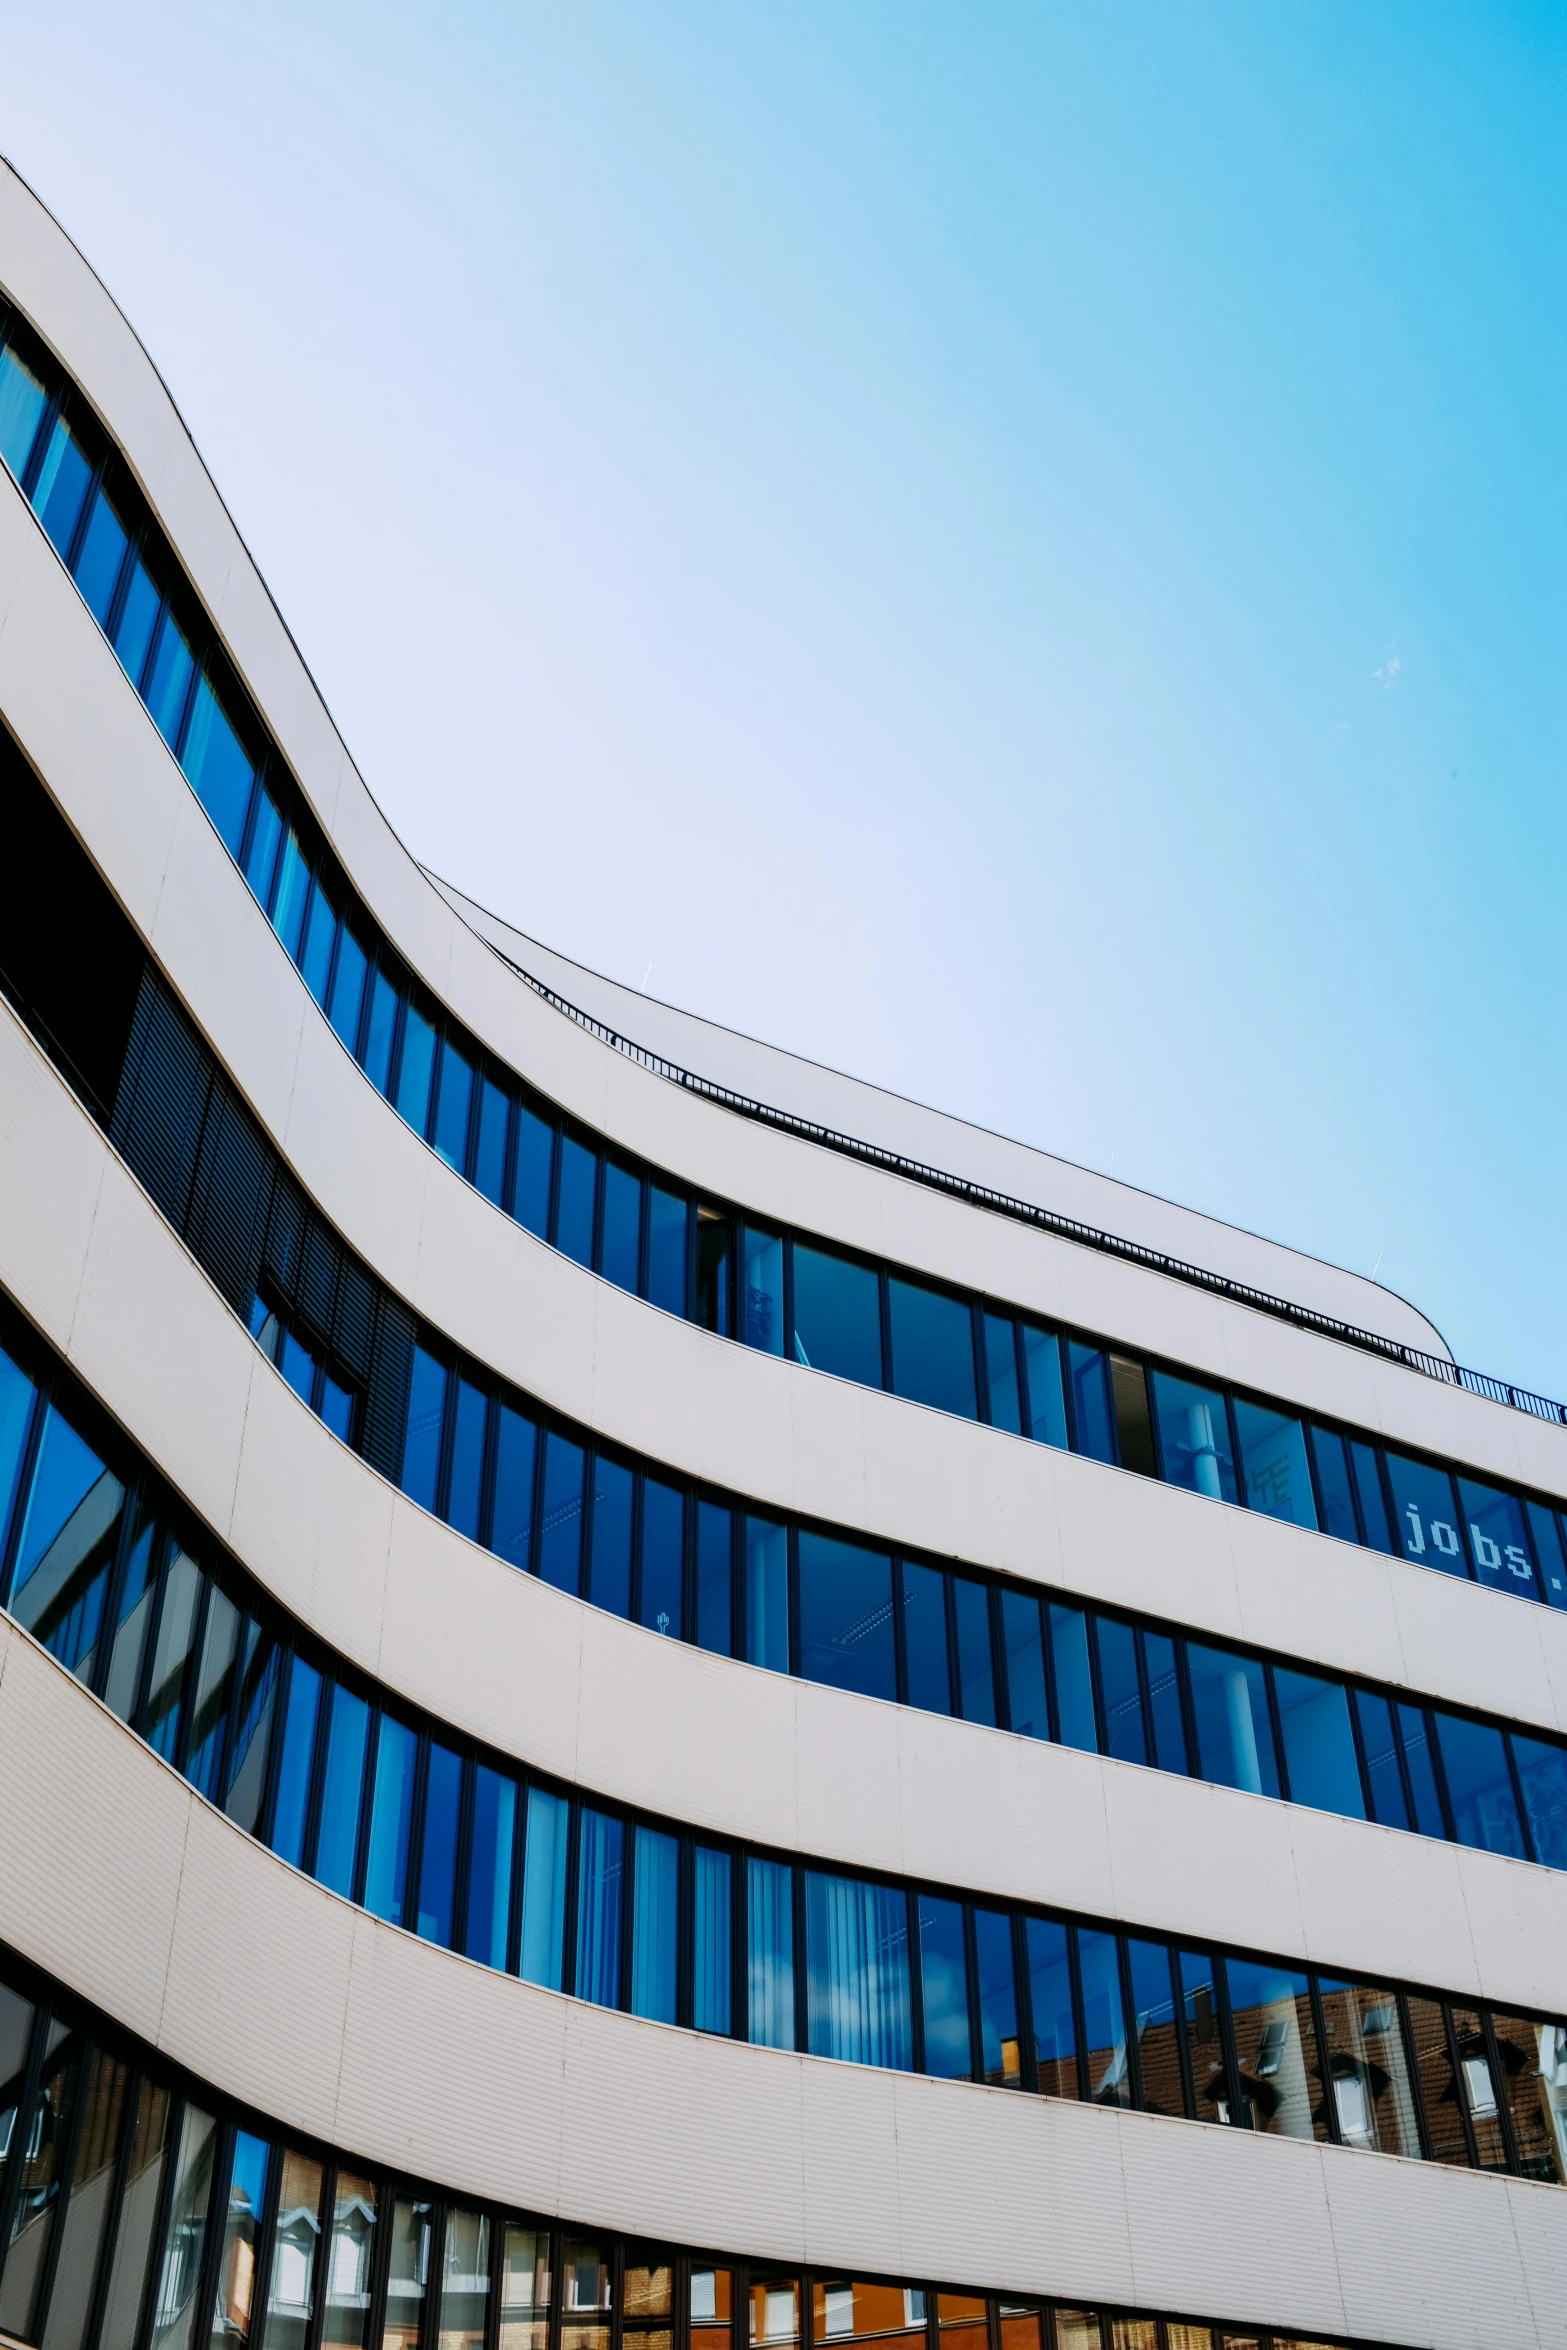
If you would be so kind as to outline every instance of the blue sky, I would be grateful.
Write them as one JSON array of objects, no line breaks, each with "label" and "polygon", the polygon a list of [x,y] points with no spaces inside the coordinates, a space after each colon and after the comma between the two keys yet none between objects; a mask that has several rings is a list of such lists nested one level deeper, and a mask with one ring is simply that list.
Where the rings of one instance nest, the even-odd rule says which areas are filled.
[{"label": "blue sky", "polygon": [[105,276],[163,370],[372,787],[415,852],[528,929],[630,983],[1382,1278],[1426,1308],[1464,1360],[1567,1396],[1567,1255],[1562,1245],[1567,550],[1566,13],[1521,5],[839,5],[109,9],[8,11],[0,141]]}]

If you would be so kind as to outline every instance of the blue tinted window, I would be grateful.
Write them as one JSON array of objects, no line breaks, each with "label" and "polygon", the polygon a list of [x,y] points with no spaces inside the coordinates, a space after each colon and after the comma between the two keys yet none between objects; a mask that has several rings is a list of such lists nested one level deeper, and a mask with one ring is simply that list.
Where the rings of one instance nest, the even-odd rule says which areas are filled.
[{"label": "blue tinted window", "polygon": [[680,1638],[683,1627],[684,1496],[679,1490],[650,1477],[644,1477],[643,1490],[640,1593],[640,1622],[664,1635]]},{"label": "blue tinted window", "polygon": [[315,1874],[322,1884],[345,1896],[352,1898],[370,1711],[364,1700],[339,1685],[332,1694]]},{"label": "blue tinted window", "polygon": [[253,787],[255,767],[218,700],[205,671],[198,680],[182,757],[183,768],[219,834],[232,855],[239,858]]},{"label": "blue tinted window", "polygon": [[399,1001],[397,990],[384,972],[378,969],[373,981],[364,1056],[364,1065],[367,1076],[379,1092],[385,1095],[389,1088],[391,1060]]},{"label": "blue tinted window", "polygon": [[908,1701],[909,1705],[945,1714],[952,1710],[944,1575],[939,1571],[904,1560],[899,1569],[902,1586]]},{"label": "blue tinted window", "polygon": [[1059,1336],[1055,1334],[1024,1322],[1021,1327],[1027,1395],[1028,1435],[1035,1440],[1066,1450],[1069,1442]]},{"label": "blue tinted window", "polygon": [[54,1405],[48,1406],[18,1540],[9,1612],[72,1671],[96,1650],[125,1489]]},{"label": "blue tinted window", "polygon": [[456,1398],[452,1457],[447,1522],[471,1539],[478,1539],[487,1416],[487,1399],[483,1391],[459,1375],[455,1389]]},{"label": "blue tinted window", "polygon": [[290,827],[284,841],[271,915],[274,928],[290,957],[297,959],[309,897],[311,877],[309,865],[296,833]]},{"label": "blue tinted window", "polygon": [[786,1864],[752,1856],[747,1861],[747,2036],[752,2044],[791,2050],[796,2044],[793,1915],[793,1870]]},{"label": "blue tinted window", "polygon": [[606,1162],[601,1267],[603,1276],[634,1295],[639,1286],[640,1266],[641,1178],[612,1159]]},{"label": "blue tinted window", "polygon": [[408,1852],[418,1742],[412,1729],[384,1714],[378,1727],[364,1896],[365,1907],[395,1924],[402,1921],[406,1892]]},{"label": "blue tinted window", "polygon": [[1077,1937],[1090,2099],[1108,2105],[1128,2107],[1132,2104],[1125,2015],[1116,1936],[1095,1930],[1079,1929]]},{"label": "blue tinted window", "polygon": [[977,1417],[972,1310],[965,1302],[895,1275],[889,1281],[893,1389],[900,1395],[965,1418]]},{"label": "blue tinted window", "polygon": [[1174,1643],[1167,1635],[1143,1632],[1143,1652],[1153,1726],[1155,1767],[1183,1775],[1189,1770]]},{"label": "blue tinted window", "polygon": [[428,1117],[436,1038],[432,1025],[410,1000],[406,1007],[398,1072],[395,1108],[420,1136],[425,1134]]},{"label": "blue tinted window", "polygon": [[192,1705],[191,1727],[185,1771],[192,1785],[210,1800],[217,1800],[240,1621],[237,1609],[224,1593],[215,1588],[211,1591]]},{"label": "blue tinted window", "polygon": [[276,1360],[285,1380],[308,1406],[313,1404],[317,1363],[310,1350],[293,1333],[285,1328],[280,1333],[280,1345]]},{"label": "blue tinted window", "polygon": [[953,1588],[959,1687],[963,1719],[994,1727],[996,1716],[993,1667],[990,1633],[988,1590],[984,1584],[962,1577],[953,1577]]},{"label": "blue tinted window", "polygon": [[789,1630],[788,1549],[786,1528],[781,1524],[749,1514],[745,1522],[745,1594],[746,1656],[752,1664],[785,1674],[790,1670]]},{"label": "blue tinted window", "polygon": [[1192,2066],[1196,2118],[1227,2123],[1231,2118],[1219,2024],[1219,2002],[1215,1985],[1216,1964],[1209,1954],[1183,1949],[1173,1954],[1181,2001],[1182,2021]]},{"label": "blue tinted window", "polygon": [[1389,1451],[1385,1456],[1392,1493],[1396,1529],[1403,1555],[1416,1563],[1458,1576],[1466,1576],[1468,1571],[1458,1526],[1458,1512],[1447,1472]]},{"label": "blue tinted window", "polygon": [[564,1928],[567,1882],[569,1807],[566,1799],[536,1787],[529,1790],[527,1804],[520,1965],[521,1978],[556,1991],[564,1987]]},{"label": "blue tinted window", "polygon": [[1087,1621],[1083,1611],[1052,1602],[1048,1610],[1060,1742],[1084,1751],[1097,1752],[1098,1742],[1089,1658]]},{"label": "blue tinted window", "polygon": [[1561,1747],[1514,1732],[1509,1736],[1521,1786],[1534,1857],[1545,1866],[1567,1870],[1567,1754]]},{"label": "blue tinted window", "polygon": [[1512,1495],[1459,1476],[1457,1489],[1478,1581],[1534,1600],[1540,1597],[1522,1503]]},{"label": "blue tinted window", "polygon": [[599,1455],[594,1462],[591,1574],[588,1594],[593,1604],[624,1619],[630,1617],[633,1525],[634,1473],[629,1467]]},{"label": "blue tinted window", "polygon": [[1557,1608],[1567,1607],[1567,1567],[1558,1518],[1546,1505],[1530,1501],[1526,1505],[1536,1561],[1546,1603]]},{"label": "blue tinted window", "polygon": [[501,1205],[503,1197],[510,1101],[506,1092],[486,1077],[480,1079],[480,1108],[474,1175],[475,1184],[494,1204]]},{"label": "blue tinted window", "polygon": [[1414,1800],[1415,1826],[1420,1833],[1437,1838],[1446,1837],[1447,1829],[1437,1787],[1425,1716],[1421,1708],[1400,1702],[1396,1708],[1404,1756]]},{"label": "blue tinted window", "polygon": [[68,559],[92,476],[92,466],[63,418],[56,419],[32,492],[33,503],[46,532],[62,559]]},{"label": "blue tinted window", "polygon": [[807,1366],[878,1388],[882,1383],[879,1277],[875,1270],[838,1255],[796,1243],[793,1250],[795,1358]]},{"label": "blue tinted window", "polygon": [[448,1374],[445,1366],[419,1346],[415,1346],[402,1477],[403,1490],[422,1508],[435,1511],[443,1421]]},{"label": "blue tinted window", "polygon": [[567,1131],[561,1136],[561,1158],[555,1242],[560,1251],[581,1265],[590,1267],[592,1259],[598,1161],[594,1150]]},{"label": "blue tinted window", "polygon": [[3,1560],[16,1493],[17,1482],[31,1421],[35,1390],[30,1378],[0,1349],[0,1562]]},{"label": "blue tinted window", "polygon": [[637,2015],[667,2023],[676,2022],[679,1889],[679,1852],[677,1840],[666,1833],[639,1826],[635,1832],[633,1891],[631,2010]]},{"label": "blue tinted window", "polygon": [[647,1294],[651,1303],[682,1318],[686,1313],[688,1204],[684,1196],[670,1191],[652,1181],[649,1192],[649,1257]]},{"label": "blue tinted window", "polygon": [[1019,2080],[1018,2016],[1011,1919],[1006,1914],[979,1908],[973,1914],[981,2044],[981,2076],[990,2085],[1013,2085]]},{"label": "blue tinted window", "polygon": [[1367,1545],[1380,1552],[1390,1553],[1397,1547],[1389,1530],[1387,1513],[1375,1449],[1370,1445],[1348,1439],[1348,1448]]},{"label": "blue tinted window", "polygon": [[264,786],[255,794],[255,805],[243,867],[247,881],[263,910],[269,909],[283,830],[282,817]]},{"label": "blue tinted window", "polygon": [[184,1691],[205,1580],[193,1559],[184,1550],[176,1550],[166,1569],[142,1728],[149,1742],[167,1761],[175,1761],[184,1717]]},{"label": "blue tinted window", "polygon": [[1360,1820],[1366,1816],[1346,1686],[1337,1681],[1275,1666],[1274,1682],[1292,1801]]},{"label": "blue tinted window", "polygon": [[941,2078],[969,2078],[972,2070],[963,1912],[962,1904],[921,1893],[916,1898],[918,1922],[926,2071]]},{"label": "blue tinted window", "polygon": [[516,1816],[516,1782],[480,1764],[476,1776],[464,1947],[468,1956],[499,1970],[506,1967]]},{"label": "blue tinted window", "polygon": [[441,1053],[438,1097],[433,1136],[435,1150],[460,1174],[466,1171],[469,1122],[473,1090],[473,1071],[469,1061],[446,1039]]},{"label": "blue tinted window", "polygon": [[1014,1434],[1020,1434],[1022,1428],[1015,1341],[1015,1327],[1011,1320],[987,1312],[983,1316],[989,1418],[992,1425]]},{"label": "blue tinted window", "polygon": [[142,561],[137,558],[124,594],[115,632],[115,648],[132,683],[139,687],[162,599],[161,594]]},{"label": "blue tinted window", "polygon": [[1108,1366],[1103,1353],[1070,1340],[1066,1344],[1077,1450],[1092,1458],[1113,1464],[1117,1455]]},{"label": "blue tinted window", "polygon": [[535,1455],[537,1438],[536,1423],[504,1404],[499,1406],[491,1545],[497,1554],[524,1572],[530,1564]]},{"label": "blue tinted window", "polygon": [[1523,1858],[1525,1849],[1503,1734],[1499,1729],[1438,1711],[1431,1716],[1435,1723],[1457,1842],[1482,1849]]},{"label": "blue tinted window", "polygon": [[697,1845],[694,1854],[694,1925],[693,2024],[698,2030],[727,2035],[732,2029],[732,1875],[730,1855],[726,1851]]},{"label": "blue tinted window", "polygon": [[1235,1502],[1237,1490],[1224,1398],[1219,1391],[1154,1370],[1148,1378],[1158,1425],[1164,1480],[1216,1499]]},{"label": "blue tinted window", "polygon": [[802,1531],[798,1537],[802,1677],[892,1701],[896,1697],[890,1559],[882,1554],[817,1533]]},{"label": "blue tinted window", "polygon": [[106,628],[128,543],[128,535],[103,488],[98,489],[75,568],[75,576],[79,590],[100,627]]},{"label": "blue tinted window", "polygon": [[240,1664],[236,1676],[235,1716],[227,1764],[224,1802],[227,1813],[249,1834],[257,1833],[265,1787],[280,1658],[277,1644],[251,1620],[245,1625]]},{"label": "blue tinted window", "polygon": [[623,1822],[584,1805],[580,1815],[580,1846],[575,1976],[576,1996],[610,2008],[619,2006],[624,1838]]},{"label": "blue tinted window", "polygon": [[321,1675],[296,1654],[291,1661],[275,1805],[272,1846],[281,1858],[296,1868],[303,1865],[305,1833],[321,1690]]},{"label": "blue tinted window", "polygon": [[1279,1794],[1263,1667],[1258,1661],[1188,1642],[1187,1655],[1197,1734],[1200,1775],[1211,1782],[1269,1796]]},{"label": "blue tinted window", "polygon": [[27,366],[13,346],[0,351],[0,456],[19,481],[24,473],[45,405],[44,387],[38,376]]},{"label": "blue tinted window", "polygon": [[1311,2050],[1313,2038],[1307,1977],[1272,1963],[1227,1957],[1223,1962],[1229,1993],[1241,2090],[1253,2128],[1265,2133],[1310,2141],[1313,2136],[1313,2089],[1319,2077]]},{"label": "blue tinted window", "polygon": [[1305,1431],[1301,1420],[1259,1404],[1237,1399],[1235,1411],[1246,1503],[1251,1510],[1316,1530],[1317,1516],[1307,1457]]},{"label": "blue tinted window", "polygon": [[740,1335],[745,1344],[778,1356],[784,1352],[783,1243],[780,1234],[748,1225],[743,1232],[742,1291],[740,1306]]},{"label": "blue tinted window", "polygon": [[1009,1721],[1012,1731],[1044,1740],[1049,1737],[1043,1650],[1039,1604],[1031,1595],[1004,1588],[1001,1594],[1003,1638],[1005,1644]]},{"label": "blue tinted window", "polygon": [[805,1872],[807,2000],[807,2042],[810,2053],[844,2061],[908,2070],[912,2062],[910,2016],[907,1900],[903,1890],[809,1870]]},{"label": "blue tinted window", "polygon": [[1397,1735],[1389,1702],[1385,1698],[1362,1689],[1355,1689],[1354,1700],[1371,1788],[1373,1815],[1378,1822],[1407,1831],[1411,1825],[1399,1763]]},{"label": "blue tinted window", "polygon": [[1131,1627],[1108,1617],[1097,1618],[1097,1640],[1108,1751],[1112,1757],[1141,1764],[1147,1760],[1135,1634]]},{"label": "blue tinted window", "polygon": [[726,1508],[703,1499],[697,1509],[696,1626],[697,1644],[711,1651],[727,1655],[732,1649],[733,1514]]},{"label": "blue tinted window", "polygon": [[697,1268],[695,1318],[702,1326],[721,1336],[732,1336],[732,1271],[735,1228],[732,1219],[721,1210],[699,1204],[696,1228]]},{"label": "blue tinted window", "polygon": [[128,1558],[116,1604],[116,1617],[103,1700],[121,1720],[134,1725],[141,1688],[142,1672],[156,1594],[155,1547],[159,1542],[159,1531],[152,1519],[144,1517]]},{"label": "blue tinted window", "polygon": [[517,1160],[512,1211],[514,1217],[539,1238],[547,1238],[555,1136],[553,1127],[524,1102],[519,1104]]},{"label": "blue tinted window", "polygon": [[1129,1936],[1126,1943],[1130,1974],[1133,2029],[1140,2060],[1142,2109],[1177,2115],[1184,2114],[1185,2101],[1174,2048],[1175,2004],[1169,1946],[1160,1943]]},{"label": "blue tinted window", "polygon": [[339,1382],[328,1372],[323,1372],[320,1415],[329,1429],[345,1443],[351,1443],[354,1398],[351,1390]]},{"label": "blue tinted window", "polygon": [[1324,1520],[1323,1530],[1342,1540],[1358,1542],[1359,1536],[1345,1440],[1336,1433],[1312,1426],[1311,1439]]},{"label": "blue tinted window", "polygon": [[1035,2047],[1034,2084],[1040,2093],[1075,2099],[1079,2094],[1071,1973],[1067,1929],[1057,1921],[1030,1916],[1024,1920]]},{"label": "blue tinted window", "polygon": [[337,933],[337,915],[319,880],[311,896],[300,962],[301,973],[312,995],[320,1006],[325,1009],[335,941]]},{"label": "blue tinted window", "polygon": [[444,1947],[451,1945],[462,1773],[461,1758],[442,1746],[431,1744],[426,1785],[416,1925],[417,1934]]},{"label": "blue tinted window", "polygon": [[584,1473],[584,1448],[552,1429],[546,1442],[539,1563],[539,1571],[546,1582],[574,1595],[579,1592]]},{"label": "blue tinted window", "polygon": [[189,642],[171,613],[167,613],[158,640],[144,696],[151,715],[171,749],[177,745],[195,665]]}]

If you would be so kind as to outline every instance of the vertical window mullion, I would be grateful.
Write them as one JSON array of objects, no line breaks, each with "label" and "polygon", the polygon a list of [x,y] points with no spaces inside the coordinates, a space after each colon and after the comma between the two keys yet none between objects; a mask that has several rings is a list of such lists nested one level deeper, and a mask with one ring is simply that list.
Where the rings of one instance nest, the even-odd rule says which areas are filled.
[{"label": "vertical window mullion", "polygon": [[1057,1691],[1049,1593],[1040,1593],[1039,1601],[1042,1660],[1044,1671],[1049,1742],[1061,1744],[1060,1715]]},{"label": "vertical window mullion", "polygon": [[980,1423],[993,1425],[989,1393],[988,1362],[984,1339],[983,1307],[977,1296],[970,1300],[971,1348],[973,1356],[976,1404]]},{"label": "vertical window mullion", "polygon": [[1330,2044],[1318,1975],[1313,1969],[1308,1975],[1311,2016],[1316,2043],[1317,2071],[1323,2086],[1323,2104],[1330,2141],[1334,2144],[1342,2144],[1342,2137],[1334,2078],[1330,2068]]},{"label": "vertical window mullion", "polygon": [[[1019,1320],[1014,1316],[1012,1320],[1012,1333],[1019,1408],[1020,1433],[1024,1439],[1030,1439],[1034,1425],[1027,1373],[1027,1353]],[[1059,1338],[1056,1342],[1059,1357]]]},{"label": "vertical window mullion", "polygon": [[1490,2008],[1481,2004],[1478,2008],[1488,2066],[1491,2073],[1498,2120],[1509,2170],[1515,2176],[1523,2176],[1508,2086],[1508,2076],[1504,2066]]},{"label": "vertical window mullion", "polygon": [[[1469,2167],[1476,2170],[1480,2167],[1473,2123],[1458,2044],[1456,2027],[1451,2006],[1445,1998],[1438,2002],[1443,2021],[1445,2044],[1453,2087],[1455,2106],[1462,2127]],[[1503,2102],[1505,2093],[1498,2082],[1494,2086],[1499,2106]]]},{"label": "vertical window mullion", "polygon": [[58,387],[46,396],[19,478],[19,486],[30,507],[54,429],[62,410],[62,390]]},{"label": "vertical window mullion", "polygon": [[1066,1926],[1070,1988],[1078,2082],[1079,2100],[1086,2103],[1090,2100],[1091,2086],[1089,2074],[1085,2007],[1078,1947],[1078,1930],[1075,1924],[1069,1922]]},{"label": "vertical window mullion", "polygon": [[1222,1950],[1214,1952],[1214,1982],[1217,1999],[1218,2022],[1229,2112],[1232,2126],[1250,2129],[1250,2111],[1240,2089],[1240,2074],[1230,2002],[1227,1968]]},{"label": "vertical window mullion", "polygon": [[970,2078],[978,2083],[984,2080],[984,2055],[976,1928],[973,1904],[964,1903],[964,1953],[970,2036]]},{"label": "vertical window mullion", "polygon": [[17,1473],[12,1521],[0,1563],[5,1571],[0,1576],[0,1605],[9,1608],[16,1557],[27,1512],[27,1504],[41,1446],[43,1426],[52,1397],[55,1382],[51,1377],[35,1380],[29,1427]]},{"label": "vertical window mullion", "polygon": [[1141,2067],[1141,2056],[1137,2030],[1137,2010],[1128,1939],[1125,1933],[1117,1931],[1114,1936],[1120,1984],[1126,2052],[1127,2078],[1133,2110],[1142,2111],[1146,2106]]},{"label": "vertical window mullion", "polygon": [[1091,1690],[1099,1755],[1109,1756],[1108,1714],[1104,1696],[1099,1652],[1097,1611],[1092,1606],[1084,1608],[1086,1643],[1089,1665]]},{"label": "vertical window mullion", "polygon": [[1501,1735],[1524,1845],[1525,1856],[1532,1861],[1536,1860],[1535,1840],[1510,1732],[1503,1727]]},{"label": "vertical window mullion", "polygon": [[1011,1730],[1011,1709],[1006,1646],[1002,1616],[1002,1586],[987,1577],[985,1584],[991,1643],[993,1681],[997,1727]]},{"label": "vertical window mullion", "polygon": [[1019,2085],[1029,2093],[1038,2094],[1038,2056],[1032,2005],[1032,1991],[1028,1949],[1026,1916],[1015,1909],[1009,1913],[1010,1918],[1019,2048]]},{"label": "vertical window mullion", "polygon": [[417,1931],[418,1892],[422,1868],[422,1851],[429,1776],[431,1740],[428,1730],[421,1730],[416,1737],[414,1785],[410,1806],[402,1917],[398,1922],[408,1930]]},{"label": "vertical window mullion", "polygon": [[1151,1763],[1156,1763],[1158,1751],[1152,1702],[1151,1680],[1147,1664],[1143,1626],[1140,1621],[1133,1624],[1135,1661],[1138,1680],[1140,1708],[1143,1725],[1145,1751]]},{"label": "vertical window mullion", "polygon": [[1175,1658],[1177,1690],[1187,1753],[1187,1773],[1190,1778],[1201,1778],[1201,1759],[1196,1730],[1195,1702],[1191,1687],[1187,1643],[1184,1635],[1175,1632],[1171,1636]]},{"label": "vertical window mullion", "polygon": [[906,1936],[908,1952],[908,1976],[910,2011],[910,2047],[912,2068],[918,2074],[926,2071],[922,1954],[919,1943],[919,1896],[917,1887],[908,1884],[905,1889]]},{"label": "vertical window mullion", "polygon": [[1269,1721],[1269,1730],[1274,1750],[1275,1766],[1281,1800],[1292,1801],[1289,1784],[1287,1759],[1282,1732],[1282,1722],[1275,1684],[1273,1668],[1270,1660],[1262,1659],[1262,1666]]},{"label": "vertical window mullion", "polygon": [[1233,1393],[1226,1385],[1222,1390],[1226,1423],[1235,1478],[1237,1505],[1244,1508],[1249,1506],[1246,1488],[1245,1470]]},{"label": "vertical window mullion", "polygon": [[[134,2063],[126,2063],[122,2087],[122,2107],[105,2203],[105,2211],[95,2279],[87,2303],[81,2339],[90,2344],[99,2340],[119,2236],[130,2159],[133,2153],[136,2117],[143,2081],[147,2078]],[[312,2343],[305,2350],[316,2350]]]},{"label": "vertical window mullion", "polygon": [[1369,1822],[1375,1822],[1377,1816],[1369,1762],[1365,1747],[1358,1696],[1361,1685],[1352,1681],[1346,1681],[1351,1732],[1360,1780],[1365,1817]]}]

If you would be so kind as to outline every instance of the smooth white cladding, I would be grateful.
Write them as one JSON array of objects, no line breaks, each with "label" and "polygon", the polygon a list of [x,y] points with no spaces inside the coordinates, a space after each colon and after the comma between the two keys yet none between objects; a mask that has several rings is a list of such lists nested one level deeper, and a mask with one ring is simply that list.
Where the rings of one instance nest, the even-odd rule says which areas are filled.
[{"label": "smooth white cladding", "polygon": [[451,2191],[543,2210],[591,2211],[598,2226],[683,2241],[741,2243],[756,2257],[897,2274],[985,2279],[991,2288],[1184,2308],[1222,2298],[1266,2323],[1466,2350],[1479,2341],[1563,2345],[1567,2318],[1556,2298],[1530,2300],[1556,2207],[1552,2188],[997,2091],[893,2075],[714,2040],[559,1998],[426,1947],[295,1876],[211,1811],[22,1634],[0,1626],[0,1937],[229,2096],[378,2163],[435,2176]]}]

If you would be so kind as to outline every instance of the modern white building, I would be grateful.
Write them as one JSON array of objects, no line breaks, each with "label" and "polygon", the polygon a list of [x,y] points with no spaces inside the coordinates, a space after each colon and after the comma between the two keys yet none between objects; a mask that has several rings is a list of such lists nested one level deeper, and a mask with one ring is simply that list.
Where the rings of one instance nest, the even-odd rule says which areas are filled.
[{"label": "modern white building", "polygon": [[24,184],[0,172],[0,2026],[0,2336],[54,2350],[821,2350],[886,2337],[925,2350],[1542,2350],[1567,2340],[1567,1426],[1560,1406],[1459,1373],[1429,1322],[1373,1284],[649,1002],[566,963],[432,880],[387,828],[151,362],[105,288]]}]

